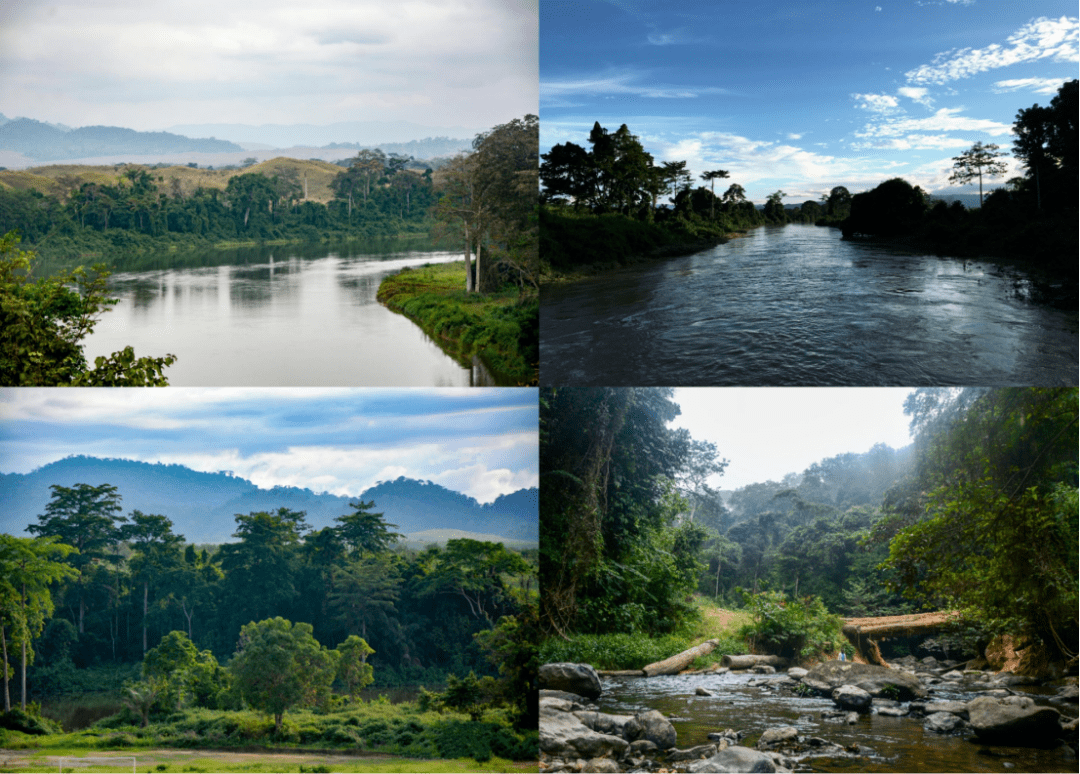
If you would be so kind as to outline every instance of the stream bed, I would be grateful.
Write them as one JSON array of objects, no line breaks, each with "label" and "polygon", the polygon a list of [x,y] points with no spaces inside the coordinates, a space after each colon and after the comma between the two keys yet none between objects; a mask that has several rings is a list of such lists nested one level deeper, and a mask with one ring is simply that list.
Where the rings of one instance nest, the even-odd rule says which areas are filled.
[{"label": "stream bed", "polygon": [[[663,712],[677,731],[679,749],[710,743],[707,734],[730,728],[745,733],[739,744],[753,748],[766,728],[793,726],[804,736],[816,736],[846,748],[857,745],[857,753],[849,757],[794,757],[800,762],[795,771],[820,772],[1077,772],[1077,760],[1062,747],[1047,749],[985,745],[969,733],[947,736],[924,728],[924,718],[861,715],[855,725],[823,721],[821,712],[837,708],[829,698],[798,696],[788,689],[769,685],[768,676],[730,673],[711,675],[681,675],[646,678],[602,677],[603,693],[597,702],[601,712],[628,715],[653,709]],[[971,701],[980,693],[945,681],[930,686],[932,701]],[[1015,690],[1031,694],[1038,701],[1039,694],[1053,693],[1053,689],[1019,685]],[[698,687],[711,691],[715,696],[696,696]]]}]

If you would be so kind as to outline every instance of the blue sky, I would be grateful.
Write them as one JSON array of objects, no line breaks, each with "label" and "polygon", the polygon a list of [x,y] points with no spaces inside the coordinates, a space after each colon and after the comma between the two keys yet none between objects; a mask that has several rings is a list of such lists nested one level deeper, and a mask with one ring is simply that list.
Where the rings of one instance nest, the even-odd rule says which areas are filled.
[{"label": "blue sky", "polygon": [[[959,188],[948,183],[953,158],[978,141],[997,144],[1011,154],[1011,126],[1019,109],[1048,103],[1063,82],[1077,77],[1080,51],[1076,0],[855,0],[748,2],[654,2],[650,0],[540,0],[540,151],[567,140],[585,146],[594,121],[613,131],[625,122],[657,162],[685,160],[697,180],[703,170],[727,169],[731,179],[717,181],[717,192],[738,182],[757,203],[776,190],[785,191],[787,204],[818,198],[839,184],[857,193],[898,175],[931,191],[977,192],[977,186]],[[1022,172],[1010,155],[1010,172],[995,184]]]},{"label": "blue sky", "polygon": [[538,486],[538,410],[536,389],[186,389],[150,390],[20,388],[0,390],[0,473],[26,473],[52,461],[76,454],[185,465],[199,471],[230,471],[263,487],[294,486],[341,495],[357,495],[379,481],[405,477],[431,481],[486,502],[519,489]]}]

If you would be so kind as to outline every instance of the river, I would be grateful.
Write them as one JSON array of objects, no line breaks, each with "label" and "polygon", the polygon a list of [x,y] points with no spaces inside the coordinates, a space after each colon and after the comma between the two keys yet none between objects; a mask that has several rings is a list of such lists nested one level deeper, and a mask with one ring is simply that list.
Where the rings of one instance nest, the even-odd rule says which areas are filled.
[{"label": "river", "polygon": [[[857,743],[859,752],[853,757],[810,757],[802,759],[796,771],[843,772],[1076,772],[1076,761],[1058,748],[1048,749],[984,745],[966,740],[971,734],[956,736],[944,735],[925,729],[921,718],[862,715],[854,726],[822,721],[821,711],[835,709],[834,703],[828,698],[798,696],[787,690],[765,688],[766,678],[757,675],[728,673],[717,675],[695,675],[642,678],[602,678],[603,693],[597,702],[602,712],[624,716],[655,708],[668,717],[677,731],[679,749],[710,743],[707,734],[729,728],[747,733],[739,743],[753,748],[762,732],[771,727],[795,726],[802,736],[815,736],[846,747]],[[968,701],[980,695],[946,683],[934,684],[932,700]],[[699,686],[717,695],[709,697],[694,695]]]},{"label": "river", "polygon": [[83,344],[88,361],[133,345],[136,356],[177,355],[177,361],[165,371],[171,386],[490,386],[498,383],[478,359],[459,361],[430,338],[412,321],[383,307],[375,298],[381,280],[404,267],[461,260],[461,253],[332,251],[289,246],[242,249],[179,261],[167,255],[158,259],[159,268],[117,269],[109,280],[110,293],[120,301],[101,320]]},{"label": "river", "polygon": [[1063,310],[1036,303],[1037,285],[1022,271],[985,262],[915,254],[877,243],[843,241],[838,230],[805,225],[752,228],[746,235],[698,254],[625,270],[564,286],[545,286],[541,296],[541,382],[547,385],[889,385],[922,386],[971,384],[1072,385],[1077,384],[1077,309]]}]

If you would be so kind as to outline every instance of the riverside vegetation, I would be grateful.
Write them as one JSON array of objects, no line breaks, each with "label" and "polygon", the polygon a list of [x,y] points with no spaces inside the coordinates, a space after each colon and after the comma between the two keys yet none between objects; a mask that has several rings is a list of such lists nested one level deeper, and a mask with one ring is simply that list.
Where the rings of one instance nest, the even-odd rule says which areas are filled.
[{"label": "riverside vegetation", "polygon": [[[116,487],[53,486],[54,497],[27,539],[0,534],[0,632],[4,669],[0,746],[52,755],[162,747],[201,748],[315,749],[421,758],[536,759],[537,602],[534,556],[491,543],[457,539],[419,552],[395,549],[397,535],[370,503],[359,502],[333,526],[314,532],[306,526],[303,513],[284,510],[237,515],[237,542],[197,549],[172,532],[168,517],[136,511],[123,517]],[[66,728],[42,714],[37,703],[96,696],[115,710],[88,728]],[[417,698],[397,703],[360,698],[364,686],[413,686]],[[446,686],[440,691],[425,691],[423,684]]]},{"label": "riverside vegetation", "polygon": [[[7,233],[3,247],[3,329],[20,328],[5,352],[4,385],[168,384],[163,372],[174,356],[136,360],[128,348],[92,370],[82,360],[78,342],[88,334],[98,316],[116,301],[105,297],[106,277],[119,260],[132,261],[151,255],[177,254],[180,250],[248,244],[390,240],[431,247],[441,243],[462,246],[468,267],[460,282],[467,293],[492,294],[500,308],[516,289],[513,313],[496,312],[492,320],[479,322],[488,329],[469,336],[459,318],[452,327],[463,349],[484,348],[519,381],[528,383],[525,372],[536,364],[538,347],[536,170],[538,121],[530,115],[476,136],[473,152],[450,159],[438,169],[417,170],[411,158],[364,149],[343,168],[321,162],[292,162],[282,159],[206,177],[186,168],[157,169],[128,164],[106,170],[59,167],[20,173],[0,172],[0,233]],[[28,254],[14,249],[19,237],[51,266],[72,266],[52,278],[32,279]],[[516,337],[504,330],[506,320],[519,324]],[[473,313],[467,323],[482,320]],[[94,259],[94,269],[81,266]]]},{"label": "riverside vegetation", "polygon": [[[1077,96],[1078,80],[1063,83],[1048,107],[1036,105],[1019,111],[1014,126],[1013,152],[1027,172],[991,192],[976,210],[934,199],[919,188],[897,177],[869,191],[853,194],[843,186],[835,187],[819,201],[806,201],[796,208],[783,205],[784,191],[773,192],[760,210],[745,199],[744,187],[734,182],[720,197],[715,194],[715,180],[730,177],[725,170],[709,170],[700,177],[710,185],[694,188],[685,161],[656,163],[625,124],[612,133],[595,123],[589,138],[589,151],[572,143],[558,144],[542,157],[541,257],[546,279],[553,281],[601,271],[644,257],[663,257],[702,250],[735,231],[759,225],[798,222],[842,228],[846,238],[866,237],[896,241],[944,256],[995,258],[1024,263],[1067,285],[1054,299],[1071,308],[1076,306],[1077,202]],[[989,181],[1003,173],[998,146],[978,144],[954,159],[954,181],[962,183]],[[659,195],[669,194],[670,204],[656,205]]]}]

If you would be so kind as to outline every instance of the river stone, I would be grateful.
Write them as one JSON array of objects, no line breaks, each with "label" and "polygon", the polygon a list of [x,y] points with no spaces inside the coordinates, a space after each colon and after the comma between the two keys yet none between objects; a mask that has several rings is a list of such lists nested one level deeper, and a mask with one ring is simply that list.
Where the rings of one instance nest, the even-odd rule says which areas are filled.
[{"label": "river stone", "polygon": [[718,752],[718,746],[715,744],[702,744],[683,750],[675,749],[670,752],[667,759],[671,763],[698,760],[714,755]]},{"label": "river stone", "polygon": [[649,754],[654,754],[660,750],[655,743],[647,739],[637,739],[630,743],[630,754],[637,757]]},{"label": "river stone", "polygon": [[690,764],[687,770],[693,774],[701,772],[715,772],[737,774],[744,773],[751,774],[764,773],[768,774],[776,771],[776,767],[772,759],[764,753],[741,746],[733,746],[719,752],[709,758]]},{"label": "river stone", "polygon": [[827,661],[814,666],[802,682],[816,689],[816,684],[826,684],[829,691],[823,694],[828,696],[832,689],[845,685],[854,685],[875,697],[895,698],[904,701],[926,698],[927,692],[918,679],[908,673],[879,666],[853,662]]},{"label": "river stone", "polygon": [[767,729],[758,740],[757,747],[760,750],[783,745],[790,745],[795,744],[798,740],[798,730],[793,727],[781,727]]},{"label": "river stone", "polygon": [[643,729],[634,716],[615,715],[590,711],[580,711],[575,714],[582,723],[590,729],[599,733],[619,736],[629,743],[641,737]]},{"label": "river stone", "polygon": [[619,765],[612,758],[593,758],[587,762],[583,770],[590,772],[594,772],[602,774],[614,774],[620,771]]},{"label": "river stone", "polygon": [[662,750],[670,749],[675,746],[677,739],[677,734],[672,724],[657,710],[650,710],[644,713],[639,713],[635,716],[642,729],[641,737],[652,741]]},{"label": "river stone", "polygon": [[908,710],[903,707],[899,707],[882,706],[875,709],[878,715],[885,716],[902,717],[908,714]]},{"label": "river stone", "polygon": [[552,756],[563,757],[599,758],[612,756],[622,757],[629,744],[621,737],[595,732],[588,728],[575,714],[549,709],[542,709],[540,713],[539,732],[539,745],[542,752]]},{"label": "river stone", "polygon": [[695,695],[711,697],[716,695],[711,691],[702,687],[698,687],[695,691]]},{"label": "river stone", "polygon": [[800,679],[806,676],[809,672],[809,670],[799,667],[792,667],[787,670],[787,675],[794,679]]},{"label": "river stone", "polygon": [[559,699],[579,705],[576,709],[583,709],[585,704],[589,703],[585,697],[578,694],[560,690],[542,689],[538,692],[540,700],[549,699]]},{"label": "river stone", "polygon": [[1057,738],[1060,733],[1060,713],[1055,708],[1036,706],[1030,697],[1011,696],[1001,699],[982,696],[971,701],[968,705],[970,723],[979,738],[989,742],[1008,743],[1024,746],[1040,746]]},{"label": "river stone", "polygon": [[599,677],[595,669],[591,665],[561,662],[541,665],[539,671],[539,685],[541,689],[550,689],[566,691],[591,699],[596,699],[603,693]]},{"label": "river stone", "polygon": [[958,716],[966,720],[969,718],[969,711],[967,702],[953,701],[938,701],[928,703],[924,705],[924,712],[928,715],[941,712],[948,713]]},{"label": "river stone", "polygon": [[872,702],[870,693],[854,685],[846,684],[835,688],[832,692],[832,700],[841,708],[863,712],[868,712]]},{"label": "river stone", "polygon": [[928,715],[923,725],[928,729],[940,734],[948,733],[958,729],[963,729],[965,725],[963,720],[958,716],[954,714],[946,712],[936,712]]}]

